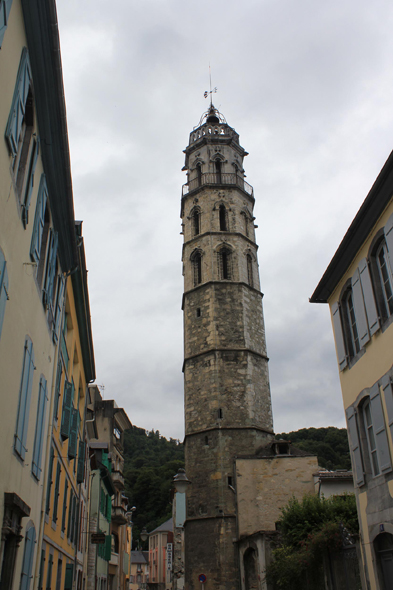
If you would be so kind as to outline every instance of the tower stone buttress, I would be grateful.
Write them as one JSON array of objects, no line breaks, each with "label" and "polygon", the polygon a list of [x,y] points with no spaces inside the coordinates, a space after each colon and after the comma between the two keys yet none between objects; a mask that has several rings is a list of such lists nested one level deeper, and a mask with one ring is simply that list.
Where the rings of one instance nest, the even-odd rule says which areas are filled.
[{"label": "tower stone buttress", "polygon": [[212,104],[191,134],[185,153],[185,167],[188,182],[182,187],[181,214],[184,238],[183,255],[184,293],[183,297],[184,329],[185,447],[186,472],[191,484],[187,492],[187,507],[185,529],[185,587],[189,590],[200,590],[199,574],[206,575],[205,590],[239,590],[240,580],[237,546],[236,481],[234,458],[240,455],[252,455],[273,437],[272,415],[264,325],[253,217],[254,197],[252,188],[245,180],[243,160],[247,153],[240,145],[238,133],[226,123],[223,117]]}]

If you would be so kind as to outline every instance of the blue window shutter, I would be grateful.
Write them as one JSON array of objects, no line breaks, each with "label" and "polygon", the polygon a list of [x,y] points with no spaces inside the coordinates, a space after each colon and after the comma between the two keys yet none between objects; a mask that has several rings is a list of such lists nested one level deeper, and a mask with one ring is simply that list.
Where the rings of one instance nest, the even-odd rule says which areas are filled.
[{"label": "blue window shutter", "polygon": [[54,343],[57,344],[61,319],[62,315],[64,298],[65,282],[65,278],[63,274],[58,275],[58,284],[56,300],[55,309],[54,315],[55,314],[52,333]]},{"label": "blue window shutter", "polygon": [[1,335],[5,311],[6,303],[8,299],[8,276],[6,262],[2,251],[0,248],[0,339]]},{"label": "blue window shutter", "polygon": [[48,399],[47,394],[47,382],[45,378],[41,376],[39,388],[39,394],[37,412],[37,418],[32,464],[32,474],[38,479],[40,479],[41,471],[41,463],[44,433],[44,429],[46,409]]},{"label": "blue window shutter", "polygon": [[55,276],[56,266],[57,252],[58,238],[58,234],[55,230],[51,229],[50,232],[47,265],[45,283],[43,291],[44,304],[49,307],[50,307],[52,303],[53,293],[53,289]]},{"label": "blue window shutter", "polygon": [[10,9],[11,11],[12,0],[0,0],[0,48],[1,48],[6,29],[7,29],[9,17]]},{"label": "blue window shutter", "polygon": [[25,199],[22,205],[22,219],[25,229],[29,221],[29,210],[32,193],[34,185],[34,178],[35,170],[39,153],[39,138],[37,137],[34,141],[30,164],[29,175],[27,180],[26,193]]},{"label": "blue window shutter", "polygon": [[58,410],[60,394],[61,383],[62,371],[62,362],[60,358],[59,357],[57,368],[56,380],[55,384],[54,401],[54,413],[53,415],[55,420],[59,419],[58,418]]},{"label": "blue window shutter", "polygon": [[393,269],[393,213],[389,218],[384,228],[385,238],[389,254],[390,262],[391,269]]},{"label": "blue window shutter", "polygon": [[358,268],[362,289],[366,311],[369,330],[371,337],[380,327],[376,304],[367,260],[365,258],[361,260]]},{"label": "blue window shutter", "polygon": [[36,533],[34,525],[31,525],[26,531],[24,552],[22,566],[21,577],[20,590],[29,590],[32,577],[33,560],[34,556],[35,543]]},{"label": "blue window shutter", "polygon": [[388,423],[391,435],[393,442],[393,392],[391,379],[388,375],[384,375],[381,381],[381,387],[383,391],[387,410],[388,419]]},{"label": "blue window shutter", "polygon": [[353,407],[349,407],[346,411],[350,446],[352,455],[352,462],[355,472],[356,482],[359,487],[365,484],[364,476],[364,472],[358,433],[358,431],[356,419],[356,415]]},{"label": "blue window shutter", "polygon": [[345,348],[341,319],[340,311],[338,303],[334,303],[331,307],[332,319],[335,338],[336,347],[339,366],[340,371],[344,369],[347,365],[347,358]]},{"label": "blue window shutter", "polygon": [[5,133],[11,153],[15,156],[18,150],[18,146],[27,99],[29,91],[32,76],[27,47],[23,49],[17,77],[12,104]]},{"label": "blue window shutter", "polygon": [[73,459],[76,458],[77,450],[78,433],[79,427],[79,413],[78,409],[73,407],[72,409],[70,433],[68,449],[68,457]]},{"label": "blue window shutter", "polygon": [[391,470],[391,463],[388,443],[382,406],[378,382],[370,389],[370,403],[373,423],[374,433],[376,441],[378,456],[381,472],[383,473]]},{"label": "blue window shutter", "polygon": [[48,475],[47,487],[46,506],[46,514],[49,514],[50,510],[51,502],[51,495],[52,479],[53,471],[54,453],[54,449],[55,448],[51,447],[50,454],[49,466]]},{"label": "blue window shutter", "polygon": [[62,417],[61,430],[61,435],[63,439],[67,439],[70,435],[71,423],[71,418],[73,395],[73,383],[66,381],[65,380],[63,399]]},{"label": "blue window shutter", "polygon": [[19,403],[14,447],[16,452],[24,459],[26,450],[26,443],[29,415],[33,379],[34,365],[34,355],[33,344],[29,337],[26,337],[25,343],[21,383],[19,398]]},{"label": "blue window shutter", "polygon": [[352,278],[352,287],[353,301],[356,320],[356,324],[358,332],[360,345],[361,349],[370,339],[365,308],[362,289],[360,279],[359,269],[356,270]]},{"label": "blue window shutter", "polygon": [[40,258],[42,239],[45,220],[45,213],[48,194],[45,175],[42,174],[38,191],[36,209],[30,249],[30,256],[32,260],[38,264]]},{"label": "blue window shutter", "polygon": [[57,465],[56,477],[55,486],[54,496],[53,513],[52,518],[53,522],[57,522],[58,502],[60,490],[61,465],[60,460],[58,460]]},{"label": "blue window shutter", "polygon": [[85,461],[85,444],[81,439],[79,442],[78,456],[77,477],[77,483],[81,483],[84,481]]}]

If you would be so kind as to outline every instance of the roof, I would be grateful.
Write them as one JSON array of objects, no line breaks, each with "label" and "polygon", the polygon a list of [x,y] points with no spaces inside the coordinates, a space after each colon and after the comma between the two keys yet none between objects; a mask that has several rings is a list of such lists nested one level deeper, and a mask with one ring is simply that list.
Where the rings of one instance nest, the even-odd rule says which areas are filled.
[{"label": "roof", "polygon": [[148,534],[151,535],[156,533],[159,532],[172,532],[173,530],[173,518],[171,518],[165,522],[155,529]]},{"label": "roof", "polygon": [[145,552],[134,550],[135,551],[131,551],[131,563],[137,563],[146,564],[148,563],[148,559],[146,559]]},{"label": "roof", "polygon": [[330,263],[318,284],[310,299],[310,302],[317,303],[326,303],[356,255],[362,245],[369,235],[381,215],[391,200],[393,191],[393,151],[392,151],[363,203],[351,224]]},{"label": "roof", "polygon": [[353,480],[353,472],[351,471],[342,470],[334,471],[329,471],[321,470],[314,473],[313,472],[313,476],[319,477],[319,479],[340,479]]}]

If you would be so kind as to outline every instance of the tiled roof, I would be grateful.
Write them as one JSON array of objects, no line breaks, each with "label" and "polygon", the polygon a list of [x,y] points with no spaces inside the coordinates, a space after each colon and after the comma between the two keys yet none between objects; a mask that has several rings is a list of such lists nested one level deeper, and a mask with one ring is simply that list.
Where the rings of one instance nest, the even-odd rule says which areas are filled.
[{"label": "tiled roof", "polygon": [[155,529],[149,533],[149,535],[159,532],[164,532],[173,531],[173,519],[171,518],[165,522]]}]

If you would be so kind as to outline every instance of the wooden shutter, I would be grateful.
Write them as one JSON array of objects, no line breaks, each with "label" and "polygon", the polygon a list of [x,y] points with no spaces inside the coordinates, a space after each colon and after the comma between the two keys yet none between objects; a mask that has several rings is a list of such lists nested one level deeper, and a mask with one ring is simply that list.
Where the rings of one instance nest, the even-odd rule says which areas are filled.
[{"label": "wooden shutter", "polygon": [[378,330],[380,326],[373,288],[367,260],[365,258],[361,260],[358,268],[366,311],[369,331],[371,336]]},{"label": "wooden shutter", "polygon": [[112,511],[112,503],[111,496],[108,494],[106,497],[106,503],[107,501],[106,510],[106,515],[107,519],[110,523],[111,519]]},{"label": "wooden shutter", "polygon": [[67,530],[67,537],[70,541],[71,537],[72,519],[72,518],[74,499],[74,495],[71,487],[70,492],[69,511]]},{"label": "wooden shutter", "polygon": [[21,382],[16,430],[14,448],[23,460],[26,452],[26,442],[30,407],[32,388],[34,368],[34,355],[33,344],[29,337],[26,337],[25,343]]},{"label": "wooden shutter", "polygon": [[64,586],[64,590],[72,590],[73,578],[73,564],[71,563],[67,563],[66,566],[65,579]]},{"label": "wooden shutter", "polygon": [[64,294],[65,282],[65,278],[63,274],[58,275],[58,284],[56,300],[55,308],[54,313],[54,319],[52,333],[53,340],[54,344],[57,344],[58,340],[60,324],[62,315],[63,308]]},{"label": "wooden shutter", "polygon": [[7,267],[4,255],[0,248],[0,339],[1,335],[5,311],[6,303],[8,299],[8,278]]},{"label": "wooden shutter", "polygon": [[36,534],[34,525],[31,525],[26,531],[24,552],[22,566],[21,575],[20,590],[30,590],[30,583],[32,579],[32,572],[35,540]]},{"label": "wooden shutter", "polygon": [[365,483],[363,465],[360,446],[359,443],[358,430],[357,426],[356,415],[353,407],[349,407],[346,411],[350,446],[352,455],[352,464],[354,468],[356,478],[356,482],[359,487]]},{"label": "wooden shutter", "polygon": [[37,418],[32,463],[32,474],[38,479],[40,479],[41,471],[41,463],[43,443],[44,433],[44,428],[46,409],[46,405],[48,400],[47,391],[47,382],[44,376],[41,376],[39,387],[39,393],[37,411]]},{"label": "wooden shutter", "polygon": [[363,348],[366,343],[370,340],[367,319],[363,297],[363,294],[360,279],[359,269],[356,270],[352,278],[352,290],[354,309],[356,320],[356,324],[358,332],[360,347]]},{"label": "wooden shutter", "polygon": [[47,579],[46,586],[46,590],[52,590],[52,586],[51,582],[52,576],[53,558],[53,554],[51,552],[49,555],[48,564]]},{"label": "wooden shutter", "polygon": [[85,442],[81,440],[79,442],[78,456],[77,477],[77,483],[81,483],[84,481],[85,461]]},{"label": "wooden shutter", "polygon": [[55,230],[51,229],[50,231],[49,246],[48,253],[46,274],[44,287],[43,292],[44,297],[43,298],[45,306],[51,307],[53,296],[53,291],[54,281],[56,269],[57,249],[58,243],[58,234]]},{"label": "wooden shutter", "polygon": [[347,365],[347,357],[345,348],[343,332],[341,320],[341,316],[338,302],[331,305],[332,320],[335,338],[336,348],[339,367],[341,372]]},{"label": "wooden shutter", "polygon": [[17,76],[17,78],[11,109],[9,116],[5,134],[11,152],[14,157],[17,154],[19,141],[25,110],[28,95],[32,76],[27,48],[23,48],[21,59]]},{"label": "wooden shutter", "polygon": [[105,546],[104,553],[104,558],[106,561],[110,561],[111,557],[112,545],[112,536],[110,535],[105,535],[105,543],[104,548]]},{"label": "wooden shutter", "polygon": [[61,382],[62,372],[62,362],[61,358],[59,358],[57,368],[54,396],[54,411],[53,415],[55,420],[57,421],[58,417],[58,410],[60,395]]},{"label": "wooden shutter", "polygon": [[51,503],[51,493],[52,479],[53,471],[54,453],[54,449],[55,448],[51,447],[50,454],[49,466],[48,477],[47,487],[46,508],[46,514],[49,514]]},{"label": "wooden shutter", "polygon": [[387,410],[388,422],[387,420],[390,431],[393,442],[393,395],[392,384],[391,379],[389,375],[384,375],[381,380],[381,387],[383,391]]},{"label": "wooden shutter", "polygon": [[38,264],[40,259],[42,239],[45,220],[45,213],[48,194],[45,175],[42,174],[38,191],[37,201],[30,250],[30,256],[32,260]]},{"label": "wooden shutter", "polygon": [[40,568],[39,575],[38,590],[43,590],[43,586],[44,582],[43,580],[44,576],[45,558],[45,555],[46,551],[44,547],[41,551],[41,555]]},{"label": "wooden shutter", "polygon": [[382,406],[380,395],[379,384],[377,383],[372,388],[370,392],[370,402],[372,417],[374,432],[375,437],[379,463],[382,474],[383,473],[391,470],[391,463],[388,443]]},{"label": "wooden shutter", "polygon": [[66,516],[67,510],[68,490],[68,481],[67,476],[65,481],[64,496],[63,503],[62,520],[62,524],[61,528],[62,532],[64,532],[66,527]]},{"label": "wooden shutter", "polygon": [[70,435],[71,423],[71,417],[73,397],[73,385],[71,382],[65,381],[64,387],[63,402],[62,412],[61,435],[63,439],[67,439]]},{"label": "wooden shutter", "polygon": [[60,491],[61,464],[60,460],[58,460],[57,465],[56,478],[55,485],[53,511],[52,520],[56,523],[58,519],[57,515],[58,509],[58,503]]},{"label": "wooden shutter", "polygon": [[384,228],[385,238],[387,246],[388,252],[389,252],[390,264],[391,269],[393,270],[393,213],[389,218]]},{"label": "wooden shutter", "polygon": [[71,422],[68,450],[68,457],[75,460],[77,453],[77,443],[78,439],[79,421],[79,413],[78,409],[73,407],[72,409]]},{"label": "wooden shutter", "polygon": [[35,170],[39,153],[39,139],[38,137],[34,140],[34,144],[32,152],[30,165],[29,174],[27,181],[26,194],[24,203],[22,205],[22,221],[25,229],[29,221],[29,211],[30,203],[34,185],[34,178]]}]

